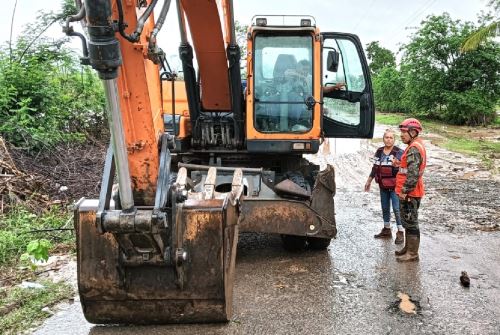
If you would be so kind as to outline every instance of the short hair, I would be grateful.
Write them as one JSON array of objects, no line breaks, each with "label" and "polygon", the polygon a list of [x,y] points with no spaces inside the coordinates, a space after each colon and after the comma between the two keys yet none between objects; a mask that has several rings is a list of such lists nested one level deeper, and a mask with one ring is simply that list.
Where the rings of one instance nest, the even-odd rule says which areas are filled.
[{"label": "short hair", "polygon": [[298,64],[305,66],[310,66],[310,64],[309,60],[305,59],[303,59],[299,61]]},{"label": "short hair", "polygon": [[396,133],[393,129],[389,128],[388,128],[384,131],[383,136],[384,138],[386,134],[389,133],[391,133],[395,138]]}]

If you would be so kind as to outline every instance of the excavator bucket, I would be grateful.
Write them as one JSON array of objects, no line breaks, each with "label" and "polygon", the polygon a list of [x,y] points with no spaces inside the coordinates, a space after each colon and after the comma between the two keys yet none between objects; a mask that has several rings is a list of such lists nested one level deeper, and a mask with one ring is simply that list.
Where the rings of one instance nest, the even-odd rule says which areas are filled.
[{"label": "excavator bucket", "polygon": [[108,210],[101,218],[97,200],[83,200],[79,202],[75,214],[75,227],[77,235],[78,285],[84,314],[89,323],[140,324],[164,323],[217,322],[228,321],[231,317],[234,274],[238,228],[239,202],[242,192],[242,170],[235,170],[231,191],[226,193],[215,193],[216,169],[211,168],[203,186],[203,192],[187,192],[188,180],[186,170],[181,168],[173,188],[174,199],[171,214],[172,220],[156,220],[153,209],[137,209],[133,219],[127,219],[128,214],[118,210]]}]

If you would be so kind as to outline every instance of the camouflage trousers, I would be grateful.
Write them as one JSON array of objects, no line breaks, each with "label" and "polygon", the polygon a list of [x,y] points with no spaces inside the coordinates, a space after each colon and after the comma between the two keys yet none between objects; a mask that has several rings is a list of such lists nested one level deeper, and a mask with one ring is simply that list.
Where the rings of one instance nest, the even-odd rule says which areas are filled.
[{"label": "camouflage trousers", "polygon": [[414,235],[420,234],[419,233],[418,215],[418,211],[420,204],[421,198],[416,198],[410,197],[406,200],[400,200],[400,212],[402,224],[406,230],[407,234]]}]

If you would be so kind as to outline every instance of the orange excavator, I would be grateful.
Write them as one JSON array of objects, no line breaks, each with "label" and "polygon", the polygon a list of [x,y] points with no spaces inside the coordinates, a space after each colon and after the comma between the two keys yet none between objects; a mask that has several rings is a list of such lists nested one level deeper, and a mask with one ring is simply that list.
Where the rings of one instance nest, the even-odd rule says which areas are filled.
[{"label": "orange excavator", "polygon": [[[106,157],[99,199],[82,199],[77,204],[74,217],[77,237],[78,287],[85,318],[92,323],[128,323],[214,322],[230,320],[238,231],[280,234],[285,248],[290,250],[325,249],[336,235],[334,205],[335,181],[333,167],[322,169],[302,156],[317,153],[324,137],[371,138],[374,125],[374,106],[368,66],[358,37],[353,34],[320,32],[312,16],[255,16],[246,35],[246,76],[242,78],[240,64],[241,56],[236,36],[232,0],[176,0],[181,44],[179,48],[183,79],[170,70],[156,37],[165,22],[171,0],[165,0],[156,21],[152,16],[158,0],[81,0],[76,2],[79,12],[66,20],[65,33],[82,38],[83,52],[82,63],[90,65],[97,71],[105,88],[111,143]],[[71,24],[82,20],[86,34],[75,31]]]}]

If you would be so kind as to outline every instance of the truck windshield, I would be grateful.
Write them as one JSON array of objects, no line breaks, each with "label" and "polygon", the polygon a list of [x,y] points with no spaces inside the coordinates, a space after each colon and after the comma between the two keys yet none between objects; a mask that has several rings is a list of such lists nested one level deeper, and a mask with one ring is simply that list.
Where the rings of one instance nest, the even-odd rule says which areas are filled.
[{"label": "truck windshield", "polygon": [[309,96],[313,96],[312,59],[312,53],[313,41],[311,35],[295,36],[273,36],[264,34],[256,36],[254,44],[254,103],[255,127],[259,132],[308,132],[312,125],[312,110],[308,109],[304,101]]}]

